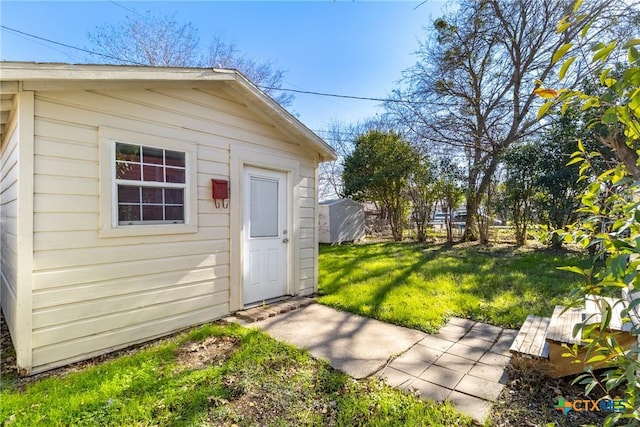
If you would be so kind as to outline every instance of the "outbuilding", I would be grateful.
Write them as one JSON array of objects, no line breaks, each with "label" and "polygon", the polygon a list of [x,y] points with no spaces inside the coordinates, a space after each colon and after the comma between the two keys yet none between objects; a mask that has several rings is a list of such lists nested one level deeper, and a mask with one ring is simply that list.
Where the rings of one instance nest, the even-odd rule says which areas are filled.
[{"label": "outbuilding", "polygon": [[1,121],[0,164],[0,284],[2,309],[15,347],[18,367],[23,374],[35,373],[105,353],[224,316],[250,305],[285,295],[308,295],[318,290],[317,168],[320,162],[336,158],[333,149],[236,70],[2,62],[0,66]]},{"label": "outbuilding", "polygon": [[321,201],[319,207],[319,233],[320,243],[326,243],[337,244],[361,240],[365,234],[365,220],[364,205],[347,198],[342,198],[333,200]]}]

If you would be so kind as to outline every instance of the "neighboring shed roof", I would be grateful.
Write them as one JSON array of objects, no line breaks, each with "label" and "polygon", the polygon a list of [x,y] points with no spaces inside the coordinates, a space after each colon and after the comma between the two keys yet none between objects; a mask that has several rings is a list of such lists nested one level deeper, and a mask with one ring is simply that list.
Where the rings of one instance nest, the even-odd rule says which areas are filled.
[{"label": "neighboring shed roof", "polygon": [[298,140],[316,153],[321,161],[336,160],[336,153],[329,145],[239,72],[231,69],[197,68],[174,68],[143,66],[103,65],[79,65],[52,63],[11,62],[0,62],[0,136],[4,130],[4,126],[15,108],[14,95],[22,90],[59,90],[65,88],[103,89],[120,88],[124,86],[149,88],[164,85],[188,84],[192,86],[209,85],[220,85],[232,92],[245,102],[250,109],[264,118],[277,124],[279,128]]}]

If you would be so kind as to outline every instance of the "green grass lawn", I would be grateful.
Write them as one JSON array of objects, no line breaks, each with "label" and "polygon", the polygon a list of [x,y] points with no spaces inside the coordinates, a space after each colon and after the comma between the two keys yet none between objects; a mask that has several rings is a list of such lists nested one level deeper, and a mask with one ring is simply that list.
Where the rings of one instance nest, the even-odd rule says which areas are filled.
[{"label": "green grass lawn", "polygon": [[453,315],[505,327],[518,328],[529,314],[550,316],[555,305],[565,303],[569,292],[581,279],[578,275],[558,270],[559,266],[576,265],[586,268],[592,262],[585,256],[569,252],[523,249],[503,245],[490,248],[467,244],[453,245],[424,245],[405,243],[377,243],[358,245],[320,246],[319,302],[340,309],[433,333]]},{"label": "green grass lawn", "polygon": [[347,426],[358,425],[385,426],[422,425],[471,426],[471,420],[456,413],[450,405],[430,403],[394,389],[375,379],[357,381],[310,357],[308,353],[278,342],[260,332],[235,325],[209,324],[182,335],[161,341],[147,348],[72,372],[21,383],[6,375],[2,377],[0,396],[0,424],[9,426],[60,425],[112,426],[159,425],[163,426],[226,425],[251,426],[330,425]]}]

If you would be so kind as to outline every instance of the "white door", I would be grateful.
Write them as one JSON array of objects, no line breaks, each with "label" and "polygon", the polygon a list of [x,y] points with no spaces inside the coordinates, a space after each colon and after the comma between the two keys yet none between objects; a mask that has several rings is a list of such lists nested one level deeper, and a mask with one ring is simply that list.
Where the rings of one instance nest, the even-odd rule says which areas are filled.
[{"label": "white door", "polygon": [[248,304],[262,301],[281,296],[287,294],[287,245],[288,241],[287,218],[287,177],[285,173],[249,167],[244,169],[243,232],[244,237],[243,264],[243,304]]}]

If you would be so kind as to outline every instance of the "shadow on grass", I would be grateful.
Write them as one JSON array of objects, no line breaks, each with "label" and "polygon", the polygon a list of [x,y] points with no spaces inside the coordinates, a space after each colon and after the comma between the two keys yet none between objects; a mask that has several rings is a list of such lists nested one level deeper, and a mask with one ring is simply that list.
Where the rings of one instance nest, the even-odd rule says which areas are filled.
[{"label": "shadow on grass", "polygon": [[[267,425],[275,422],[280,425],[301,425],[306,417],[312,417],[314,425],[322,425],[328,403],[338,391],[350,384],[346,375],[333,371],[327,364],[315,361],[306,353],[277,342],[255,330],[248,330],[236,325],[220,326],[206,325],[190,334],[167,340],[133,354],[112,358],[103,358],[94,366],[82,365],[72,372],[68,368],[41,374],[37,378],[23,381],[21,388],[6,388],[1,391],[0,425],[30,426],[35,425],[157,425],[187,426],[207,424],[220,425]],[[181,364],[177,356],[178,344],[193,340],[193,351],[200,351],[204,337],[219,335],[221,329],[231,336],[240,336],[240,345],[215,363],[200,369],[192,369]],[[308,399],[323,403],[318,407],[309,406]]]},{"label": "shadow on grass", "polygon": [[[74,371],[60,370],[44,374],[23,383],[24,387],[2,389],[0,397],[0,425],[24,426],[41,425],[165,425],[179,426],[202,425],[421,425],[443,425],[449,420],[458,420],[455,425],[471,425],[471,421],[458,415],[451,406],[426,402],[388,387],[374,379],[357,382],[323,362],[314,360],[308,353],[278,342],[255,330],[249,330],[236,325],[208,324],[177,337],[167,339],[124,356],[102,358],[92,366],[83,366]],[[201,369],[190,369],[180,364],[177,355],[178,347],[188,341],[189,348],[199,348],[205,338],[212,336],[239,337],[240,345],[216,363]]]},{"label": "shadow on grass", "polygon": [[[565,265],[589,266],[590,260],[586,257],[554,251],[523,250],[510,245],[493,248],[466,245],[437,245],[431,246],[403,243],[385,243],[381,244],[343,246],[321,249],[320,266],[320,301],[335,307],[396,323],[425,330],[434,327],[423,323],[426,316],[424,311],[441,312],[441,318],[435,323],[444,324],[449,316],[467,317],[505,327],[518,327],[529,313],[550,315],[555,305],[563,303],[569,292],[579,281],[579,276],[556,269]],[[410,313],[408,307],[413,307],[415,313]],[[399,313],[395,319],[393,313]]]}]

